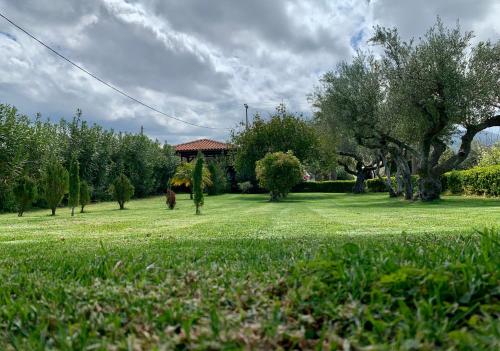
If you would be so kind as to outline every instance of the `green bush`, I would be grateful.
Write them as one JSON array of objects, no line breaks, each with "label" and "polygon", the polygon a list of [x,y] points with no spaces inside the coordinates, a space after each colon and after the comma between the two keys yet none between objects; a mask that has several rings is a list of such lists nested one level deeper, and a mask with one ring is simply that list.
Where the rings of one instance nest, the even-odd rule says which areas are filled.
[{"label": "green bush", "polygon": [[119,203],[120,210],[123,210],[125,202],[130,200],[134,193],[134,187],[131,183],[129,179],[122,173],[115,179],[113,183],[110,187],[110,192],[115,200]]},{"label": "green bush", "polygon": [[244,181],[246,182],[241,182],[237,184],[239,190],[243,193],[248,193],[253,187],[252,183],[249,181]]},{"label": "green bush", "polygon": [[207,186],[207,191],[209,195],[218,195],[227,192],[229,183],[227,177],[225,164],[223,160],[211,160],[208,164],[208,170],[210,173],[212,184]]},{"label": "green bush", "polygon": [[34,181],[30,178],[28,176],[24,176],[17,182],[13,189],[14,196],[16,200],[18,208],[18,216],[21,217],[26,209],[30,207],[36,196],[36,185]]},{"label": "green bush", "polygon": [[[368,179],[367,182],[367,188],[368,192],[387,192],[386,183],[385,184],[386,177],[381,178]],[[418,176],[414,175],[411,176],[412,180],[413,187],[415,190],[418,186],[417,182],[418,178]],[[397,189],[397,182],[395,177],[391,177],[391,181],[392,183],[393,189]]]},{"label": "green bush", "polygon": [[355,180],[336,180],[334,181],[315,181],[303,182],[295,186],[292,191],[295,192],[316,192],[339,193],[351,193],[355,184]]},{"label": "green bush", "polygon": [[302,166],[298,158],[294,156],[292,152],[288,151],[287,153],[279,152],[269,153],[263,158],[256,163],[256,175],[260,186],[270,192],[271,201],[275,201],[282,197],[286,197],[289,192],[295,185],[301,181],[303,173]]},{"label": "green bush", "polygon": [[447,177],[447,186],[451,193],[455,194],[459,194],[463,193],[463,186],[461,172],[455,170],[451,172],[450,171]]},{"label": "green bush", "polygon": [[473,195],[500,196],[500,165],[494,165],[496,166],[480,167],[476,167],[468,170],[460,171],[455,171],[449,172],[443,175],[442,182],[443,190],[447,190],[453,193],[462,192]]}]

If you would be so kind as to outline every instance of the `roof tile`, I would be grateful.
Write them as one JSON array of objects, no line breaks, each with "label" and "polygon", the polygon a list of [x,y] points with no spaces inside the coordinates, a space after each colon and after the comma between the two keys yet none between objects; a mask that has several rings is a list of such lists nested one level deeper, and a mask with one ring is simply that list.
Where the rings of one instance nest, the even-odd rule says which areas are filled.
[{"label": "roof tile", "polygon": [[175,147],[176,151],[199,151],[220,150],[224,150],[229,149],[229,144],[209,139],[201,139],[177,145]]}]

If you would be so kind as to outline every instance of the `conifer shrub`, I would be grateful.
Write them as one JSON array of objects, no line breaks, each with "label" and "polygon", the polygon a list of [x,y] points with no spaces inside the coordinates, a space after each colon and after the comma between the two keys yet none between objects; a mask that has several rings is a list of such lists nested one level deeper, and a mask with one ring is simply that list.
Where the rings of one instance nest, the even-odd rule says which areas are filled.
[{"label": "conifer shrub", "polygon": [[69,180],[69,176],[68,172],[58,160],[53,156],[47,163],[45,168],[43,181],[45,198],[48,206],[51,210],[52,216],[55,216],[57,206],[59,205],[62,200],[64,196],[68,191]]},{"label": "conifer shrub", "polygon": [[207,186],[207,193],[210,195],[218,195],[227,192],[228,188],[228,181],[226,173],[226,168],[224,160],[213,160],[209,162],[207,169],[210,173],[211,180],[211,184]]},{"label": "conifer shrub", "polygon": [[201,214],[201,207],[204,203],[203,186],[204,187],[203,181],[203,177],[204,159],[203,155],[199,152],[197,156],[195,165],[193,173],[193,200],[195,204],[196,210],[197,215]]},{"label": "conifer shrub", "polygon": [[110,192],[114,200],[118,202],[120,210],[123,210],[125,202],[129,201],[132,196],[133,196],[134,192],[134,187],[131,183],[128,177],[127,178],[122,172],[113,182],[110,188]]},{"label": "conifer shrub", "polygon": [[18,216],[21,217],[26,210],[30,207],[36,196],[37,191],[36,190],[36,185],[34,181],[27,176],[23,176],[25,177],[20,178],[16,184],[13,189],[13,193],[16,200],[18,212]]}]

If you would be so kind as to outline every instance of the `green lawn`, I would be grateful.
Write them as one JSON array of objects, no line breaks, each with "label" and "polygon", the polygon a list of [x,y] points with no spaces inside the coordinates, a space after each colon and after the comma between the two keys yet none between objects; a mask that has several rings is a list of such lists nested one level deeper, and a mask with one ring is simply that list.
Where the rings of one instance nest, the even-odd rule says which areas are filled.
[{"label": "green lawn", "polygon": [[0,215],[0,349],[162,349],[278,348],[333,349],[357,349],[374,344],[376,349],[429,349],[441,348],[488,349],[500,346],[500,238],[497,229],[500,223],[500,200],[448,196],[436,203],[409,203],[379,194],[355,195],[337,194],[291,194],[287,200],[279,203],[268,203],[266,195],[229,195],[207,197],[202,216],[195,216],[193,203],[184,195],[179,195],[176,210],[168,211],[161,197],[129,202],[125,211],[117,210],[118,204],[106,203],[88,206],[87,212],[71,218],[67,208],[58,209],[56,217],[49,217],[49,210],[28,212],[20,219],[14,214]]}]

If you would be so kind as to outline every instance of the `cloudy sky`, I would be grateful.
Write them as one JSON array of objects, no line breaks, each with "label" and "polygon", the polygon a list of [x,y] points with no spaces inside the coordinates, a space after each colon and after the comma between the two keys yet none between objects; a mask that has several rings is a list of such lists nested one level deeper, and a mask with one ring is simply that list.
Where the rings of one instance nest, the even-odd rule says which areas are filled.
[{"label": "cloudy sky", "polygon": [[60,52],[111,84],[166,113],[191,122],[219,129],[196,128],[165,117],[129,100],[89,77],[54,55],[0,18],[0,102],[15,105],[22,112],[31,116],[38,112],[54,120],[71,117],[77,108],[82,108],[85,119],[117,130],[138,132],[142,124],[147,135],[173,144],[199,137],[208,137],[223,140],[229,138],[229,130],[244,119],[244,103],[249,104],[249,115],[260,112],[264,117],[283,101],[290,110],[310,116],[311,110],[307,98],[321,75],[342,60],[347,60],[357,48],[364,48],[374,25],[397,26],[404,37],[419,36],[433,23],[438,14],[448,25],[454,25],[459,18],[462,29],[474,31],[478,39],[500,39],[500,2],[496,0],[372,0],[318,0],[314,1],[244,0],[0,0],[0,12]]}]

